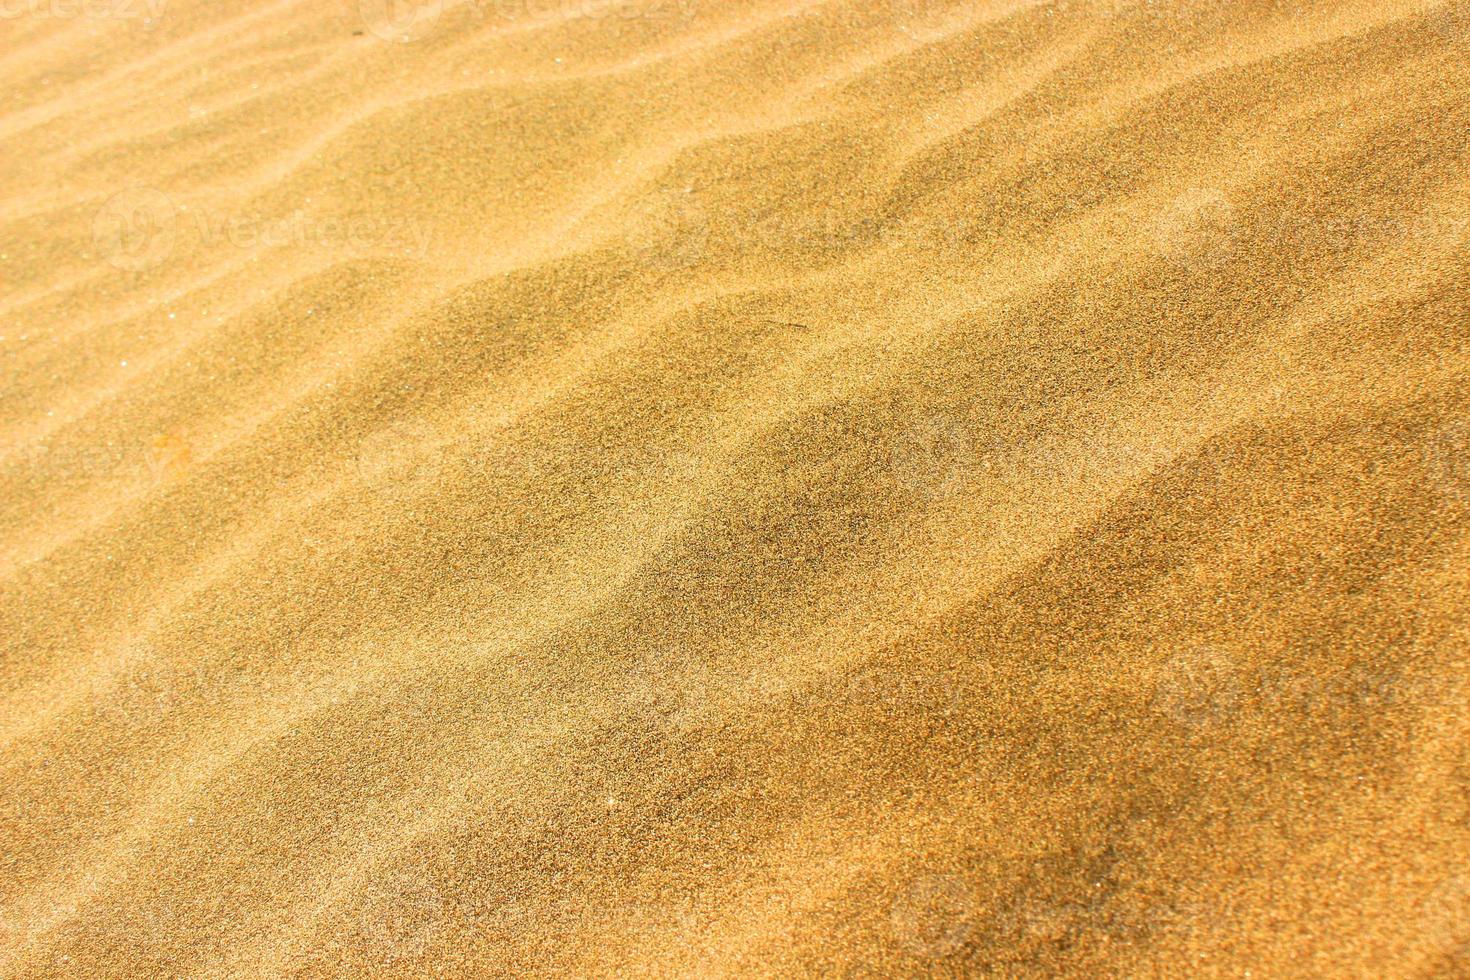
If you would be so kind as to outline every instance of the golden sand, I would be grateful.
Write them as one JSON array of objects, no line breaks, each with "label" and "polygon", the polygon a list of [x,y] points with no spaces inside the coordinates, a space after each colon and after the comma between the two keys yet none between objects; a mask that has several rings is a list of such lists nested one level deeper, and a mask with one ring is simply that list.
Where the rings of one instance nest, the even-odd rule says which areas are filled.
[{"label": "golden sand", "polygon": [[1460,0],[481,0],[420,3],[9,0],[0,19],[0,977],[669,976],[1469,977],[1470,967],[1470,9]]}]

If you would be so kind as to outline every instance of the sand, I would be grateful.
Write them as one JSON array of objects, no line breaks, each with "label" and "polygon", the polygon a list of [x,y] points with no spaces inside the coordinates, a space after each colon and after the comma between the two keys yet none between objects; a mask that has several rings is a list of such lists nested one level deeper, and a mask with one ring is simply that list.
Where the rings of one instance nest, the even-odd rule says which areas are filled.
[{"label": "sand", "polygon": [[12,0],[0,21],[0,977],[668,976],[1470,977],[1470,135],[1470,9],[1458,0],[1158,0],[481,0],[465,3]]}]

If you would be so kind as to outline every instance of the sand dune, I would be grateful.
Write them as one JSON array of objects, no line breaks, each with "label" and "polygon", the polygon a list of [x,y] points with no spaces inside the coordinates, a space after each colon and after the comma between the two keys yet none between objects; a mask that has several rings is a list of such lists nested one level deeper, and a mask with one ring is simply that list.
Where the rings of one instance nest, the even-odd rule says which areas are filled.
[{"label": "sand dune", "polygon": [[390,3],[15,0],[0,6],[0,228],[0,976],[1470,976],[1470,206],[1470,9],[1457,2],[1122,0],[485,0]]}]

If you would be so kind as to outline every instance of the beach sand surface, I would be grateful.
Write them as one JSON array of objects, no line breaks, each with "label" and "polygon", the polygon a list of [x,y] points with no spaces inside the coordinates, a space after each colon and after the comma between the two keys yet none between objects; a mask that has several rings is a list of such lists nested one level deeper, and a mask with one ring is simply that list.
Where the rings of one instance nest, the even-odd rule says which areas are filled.
[{"label": "beach sand surface", "polygon": [[1413,0],[1026,0],[446,0],[407,6],[382,0],[14,0],[0,12],[0,977],[671,976],[1470,977],[1470,5]]}]

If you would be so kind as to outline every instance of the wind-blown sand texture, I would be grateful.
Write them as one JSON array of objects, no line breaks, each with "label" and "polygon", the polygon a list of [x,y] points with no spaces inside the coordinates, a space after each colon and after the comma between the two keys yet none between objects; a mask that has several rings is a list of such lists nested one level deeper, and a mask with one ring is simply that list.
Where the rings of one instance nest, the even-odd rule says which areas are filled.
[{"label": "wind-blown sand texture", "polygon": [[0,366],[0,977],[669,976],[1470,977],[1470,346],[1470,6],[1426,1],[478,0],[403,8],[384,1],[9,0],[0,11]]}]

